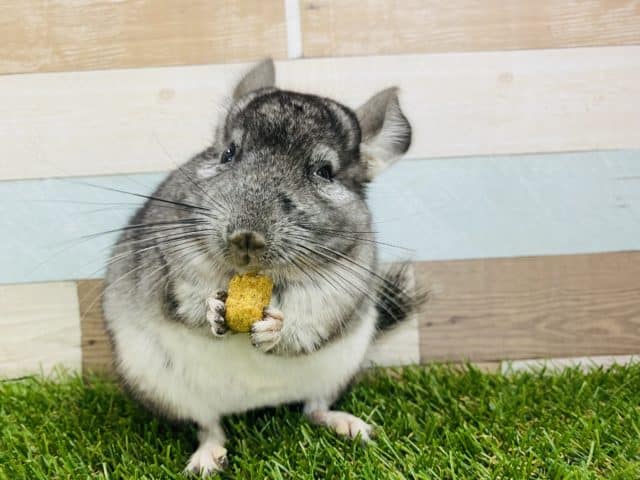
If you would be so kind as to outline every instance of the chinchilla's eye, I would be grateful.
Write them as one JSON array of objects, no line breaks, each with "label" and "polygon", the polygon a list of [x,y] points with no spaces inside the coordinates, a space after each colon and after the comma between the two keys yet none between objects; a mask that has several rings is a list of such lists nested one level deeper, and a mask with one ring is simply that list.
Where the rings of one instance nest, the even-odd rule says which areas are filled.
[{"label": "chinchilla's eye", "polygon": [[324,179],[330,181],[333,179],[333,174],[331,165],[327,164],[326,164],[317,169],[313,174]]},{"label": "chinchilla's eye", "polygon": [[230,161],[234,158],[236,151],[236,147],[235,143],[232,142],[227,148],[221,155],[221,162],[222,164],[226,163]]}]

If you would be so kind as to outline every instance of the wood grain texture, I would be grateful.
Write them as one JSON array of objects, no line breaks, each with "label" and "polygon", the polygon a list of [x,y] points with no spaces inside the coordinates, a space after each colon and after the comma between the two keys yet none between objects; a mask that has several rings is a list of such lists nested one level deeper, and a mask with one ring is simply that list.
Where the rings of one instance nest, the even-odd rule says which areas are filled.
[{"label": "wood grain texture", "polygon": [[244,61],[269,56],[286,59],[287,53],[284,5],[283,1],[235,0],[192,0],[185,2],[178,0],[126,0],[115,2],[99,0],[70,1],[65,2],[50,0],[0,0],[0,73],[18,73],[196,64]]},{"label": "wood grain texture", "polygon": [[113,352],[110,340],[106,331],[103,318],[102,304],[103,280],[81,280],[77,282],[77,287],[80,310],[82,342],[82,369],[84,373],[90,372],[113,373]]},{"label": "wood grain texture", "polygon": [[[418,318],[420,333],[420,359],[415,353],[415,330],[410,322],[372,348],[367,358],[369,364],[390,365],[435,361],[456,362],[470,361],[495,371],[498,360],[527,359],[526,365],[534,365],[539,358],[559,358],[557,364],[570,366],[581,360],[563,361],[566,357],[608,357],[591,360],[595,364],[607,365],[612,356],[640,354],[640,258],[640,252],[618,253],[458,261],[418,262],[414,264],[416,283],[430,289],[431,299]],[[107,351],[103,350],[98,354],[92,353],[94,366],[109,368],[111,359]],[[97,338],[107,339],[100,327],[95,330]],[[88,281],[85,285],[99,285],[98,281]],[[581,358],[583,364],[590,361]]]},{"label": "wood grain texture", "polygon": [[41,372],[45,374],[51,373],[55,367],[60,366],[73,370],[79,370],[81,362],[80,321],[75,282],[54,283],[15,285],[0,285],[0,378],[7,377],[12,378]]},{"label": "wood grain texture", "polygon": [[421,360],[457,361],[470,360],[476,361],[631,354],[640,353],[640,251],[602,254],[435,262],[420,263],[416,268],[416,281],[430,288],[431,298],[420,321]]},{"label": "wood grain texture", "polygon": [[474,51],[552,48],[640,44],[640,3],[635,0],[545,0],[532,1],[512,0],[450,0],[446,1],[400,0],[301,0],[301,18],[303,37],[303,54],[308,57],[326,56]]},{"label": "wood grain texture", "polygon": [[[401,90],[401,103],[413,126],[413,144],[407,155],[414,158],[640,148],[640,46],[553,50],[341,58],[288,61],[277,64],[279,86],[331,96],[355,108],[378,90],[397,84]],[[0,159],[0,179],[33,178],[157,171],[171,169],[210,143],[215,122],[222,109],[218,108],[247,65],[212,65],[204,66],[5,76],[0,76],[0,103],[12,116],[0,125]]]}]

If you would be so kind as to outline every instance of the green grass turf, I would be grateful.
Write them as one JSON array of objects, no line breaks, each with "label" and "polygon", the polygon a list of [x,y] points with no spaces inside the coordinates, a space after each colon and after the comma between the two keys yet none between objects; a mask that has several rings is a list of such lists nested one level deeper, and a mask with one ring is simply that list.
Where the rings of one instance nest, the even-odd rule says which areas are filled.
[{"label": "green grass turf", "polygon": [[[295,407],[255,412],[230,418],[225,423],[229,438],[230,465],[223,478],[289,479],[326,478],[398,479],[403,478],[466,479],[500,478],[505,479],[547,478],[556,479],[640,479],[640,365],[593,371],[586,375],[572,369],[557,375],[532,374],[502,375],[482,373],[474,369],[461,372],[438,367],[373,372],[356,385],[338,405],[380,426],[375,445],[364,445],[339,438],[329,432],[309,425]],[[79,478],[185,478],[179,473],[196,444],[194,427],[170,425],[158,419],[129,399],[115,384],[101,377],[80,378],[67,376],[60,384],[37,378],[0,382],[0,479]]]}]

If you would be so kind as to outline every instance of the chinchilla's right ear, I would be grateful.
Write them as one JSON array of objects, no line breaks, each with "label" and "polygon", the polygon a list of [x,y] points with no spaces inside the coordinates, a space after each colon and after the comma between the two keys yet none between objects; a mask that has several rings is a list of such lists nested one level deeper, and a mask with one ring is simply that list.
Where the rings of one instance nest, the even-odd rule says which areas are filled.
[{"label": "chinchilla's right ear", "polygon": [[367,164],[368,180],[372,180],[376,175],[399,159],[410,147],[412,132],[411,126],[400,107],[396,86],[377,93],[355,111],[360,125],[362,137],[360,147],[361,153]]},{"label": "chinchilla's right ear", "polygon": [[233,99],[237,100],[246,94],[258,89],[275,86],[275,69],[273,60],[269,58],[258,63],[250,69],[239,82],[236,86],[233,93]]}]

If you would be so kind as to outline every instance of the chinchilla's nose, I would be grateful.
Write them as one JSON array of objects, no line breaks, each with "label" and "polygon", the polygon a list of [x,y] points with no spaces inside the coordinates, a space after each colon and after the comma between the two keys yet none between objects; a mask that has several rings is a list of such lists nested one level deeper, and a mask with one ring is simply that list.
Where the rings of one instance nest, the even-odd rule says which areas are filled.
[{"label": "chinchilla's nose", "polygon": [[249,253],[263,249],[265,246],[265,240],[263,236],[257,232],[247,231],[236,231],[229,236],[229,243],[233,249],[236,249],[241,251],[245,251]]},{"label": "chinchilla's nose", "polygon": [[258,262],[261,255],[264,251],[266,243],[263,235],[254,231],[240,230],[236,230],[228,236],[228,244],[235,264],[240,267],[244,267],[250,264]]}]

